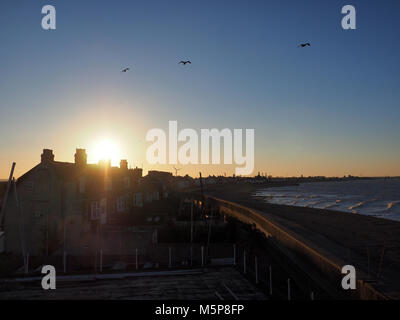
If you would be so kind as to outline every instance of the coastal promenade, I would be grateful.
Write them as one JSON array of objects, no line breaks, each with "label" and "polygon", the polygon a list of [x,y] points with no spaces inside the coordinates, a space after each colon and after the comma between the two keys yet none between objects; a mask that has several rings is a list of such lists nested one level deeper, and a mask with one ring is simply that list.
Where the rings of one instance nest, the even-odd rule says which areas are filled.
[{"label": "coastal promenade", "polygon": [[[398,272],[400,265],[400,222],[356,214],[309,208],[276,205],[268,204],[262,199],[250,196],[258,187],[251,185],[225,185],[208,187],[204,194],[207,200],[216,204],[220,208],[220,212],[246,223],[254,225],[279,247],[282,252],[294,263],[329,292],[333,298],[376,299],[400,299],[400,276]],[[356,268],[357,276],[357,289],[353,291],[344,291],[341,286],[341,280],[344,276],[341,272],[343,265],[352,265]]]}]

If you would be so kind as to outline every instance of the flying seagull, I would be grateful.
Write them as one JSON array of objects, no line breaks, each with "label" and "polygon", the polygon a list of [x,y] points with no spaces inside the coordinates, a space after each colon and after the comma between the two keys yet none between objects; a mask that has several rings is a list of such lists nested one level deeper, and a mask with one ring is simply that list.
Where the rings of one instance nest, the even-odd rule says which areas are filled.
[{"label": "flying seagull", "polygon": [[311,46],[311,44],[309,43],[303,43],[301,44],[297,47],[302,47],[302,48],[307,46]]},{"label": "flying seagull", "polygon": [[188,61],[180,61],[179,64],[181,64],[186,65],[187,63],[191,64],[191,61],[187,60]]},{"label": "flying seagull", "polygon": [[124,72],[125,73],[131,69],[129,67],[124,69],[120,72]]}]

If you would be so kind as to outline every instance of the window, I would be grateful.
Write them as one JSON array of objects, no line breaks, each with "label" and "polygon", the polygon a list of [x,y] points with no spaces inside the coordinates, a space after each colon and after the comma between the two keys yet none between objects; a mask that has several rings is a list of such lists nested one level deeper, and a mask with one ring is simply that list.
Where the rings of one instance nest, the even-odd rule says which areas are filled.
[{"label": "window", "polygon": [[80,177],[79,180],[79,193],[84,193],[85,191],[86,179],[84,177]]},{"label": "window", "polygon": [[100,220],[101,224],[106,224],[107,222],[107,200],[106,198],[102,198],[100,202]]},{"label": "window", "polygon": [[126,197],[124,196],[119,196],[117,199],[117,212],[122,212],[126,211],[127,207],[126,201]]},{"label": "window", "polygon": [[130,188],[130,178],[128,177],[124,177],[123,179],[123,183],[125,188],[128,189]]},{"label": "window", "polygon": [[36,209],[35,214],[34,213],[35,218],[41,218],[45,215],[44,214],[40,208],[38,209]]},{"label": "window", "polygon": [[134,193],[133,202],[133,203],[135,207],[143,207],[143,200],[142,193],[138,192],[140,193]]},{"label": "window", "polygon": [[111,191],[112,189],[112,181],[111,179],[107,179],[105,185],[105,190],[107,191]]},{"label": "window", "polygon": [[101,199],[100,204],[100,214],[103,215],[107,213],[107,200],[108,199],[105,198]]},{"label": "window", "polygon": [[99,219],[100,213],[100,206],[98,201],[93,201],[91,204],[91,219],[93,220],[95,220]]},{"label": "window", "polygon": [[26,181],[24,185],[27,191],[33,191],[34,185],[33,181]]}]

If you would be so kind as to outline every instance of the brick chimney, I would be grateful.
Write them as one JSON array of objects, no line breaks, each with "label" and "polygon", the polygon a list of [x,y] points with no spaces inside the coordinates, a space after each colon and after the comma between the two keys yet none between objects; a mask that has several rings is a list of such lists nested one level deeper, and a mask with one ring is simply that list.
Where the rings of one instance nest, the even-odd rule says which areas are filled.
[{"label": "brick chimney", "polygon": [[41,162],[44,163],[50,163],[54,161],[54,159],[53,150],[47,149],[43,149],[43,153],[41,155]]},{"label": "brick chimney", "polygon": [[135,167],[135,169],[133,169],[133,179],[136,184],[139,184],[139,182],[142,177],[143,173],[143,169],[141,168]]},{"label": "brick chimney", "polygon": [[81,166],[85,166],[87,163],[87,157],[86,150],[84,149],[76,149],[75,158],[75,164]]},{"label": "brick chimney", "polygon": [[121,160],[120,163],[120,168],[126,170],[128,169],[128,164],[127,160]]}]

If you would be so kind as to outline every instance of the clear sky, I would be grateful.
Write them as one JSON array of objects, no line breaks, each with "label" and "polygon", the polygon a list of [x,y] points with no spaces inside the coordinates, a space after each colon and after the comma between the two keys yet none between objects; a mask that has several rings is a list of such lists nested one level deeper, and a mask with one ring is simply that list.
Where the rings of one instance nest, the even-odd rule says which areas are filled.
[{"label": "clear sky", "polygon": [[[145,169],[171,170],[172,166],[151,166],[146,163],[145,150],[150,143],[145,141],[146,132],[152,128],[168,129],[168,120],[177,120],[180,128],[255,128],[255,170],[274,175],[400,175],[400,40],[400,1],[356,0],[256,1],[221,0],[215,1],[166,0],[136,1],[67,0],[60,1],[0,0],[0,178],[7,178],[12,160],[17,163],[16,176],[20,175],[38,163],[43,148],[53,148],[57,160],[72,162],[76,147],[87,148],[90,162],[96,162],[94,145],[106,137],[118,146],[118,158],[126,158],[132,166],[143,164]],[[232,174],[234,166],[180,166],[182,174]],[[41,7],[47,4],[54,5],[57,11],[57,30],[45,31],[41,28]],[[357,12],[357,30],[342,30],[341,25],[341,8],[347,4],[355,5]],[[177,63],[182,59],[191,59],[192,65],[183,67]],[[300,42],[310,42],[312,47],[298,48]],[[126,66],[133,68],[127,73],[119,72]]]}]

